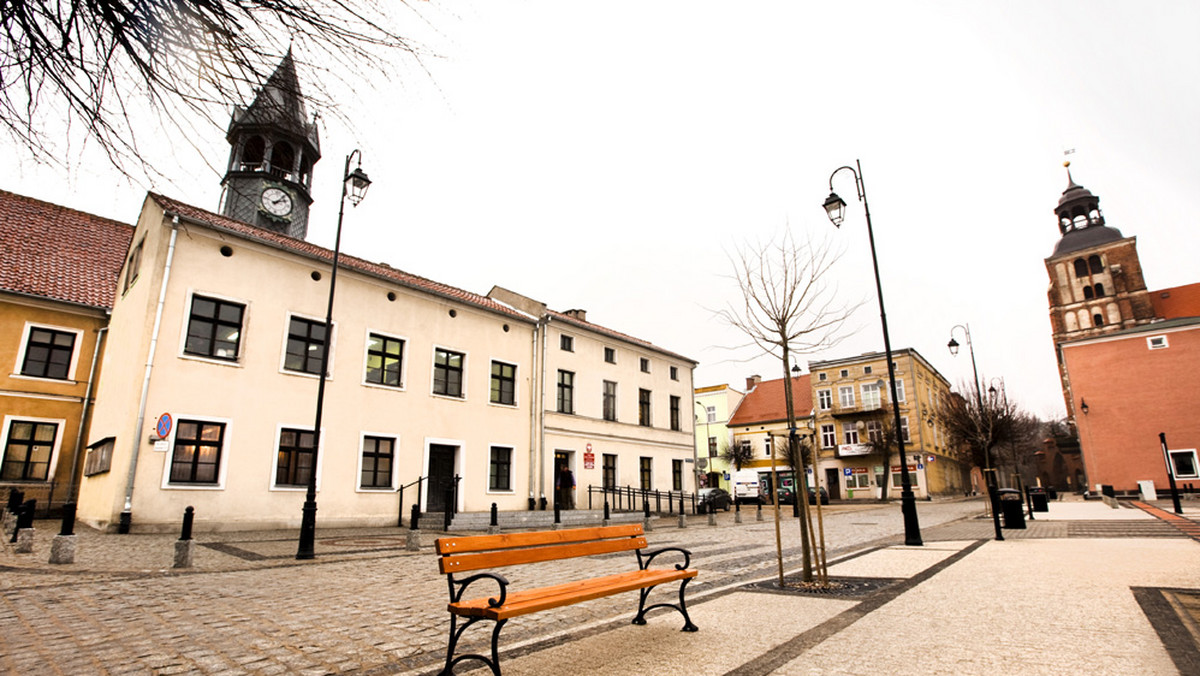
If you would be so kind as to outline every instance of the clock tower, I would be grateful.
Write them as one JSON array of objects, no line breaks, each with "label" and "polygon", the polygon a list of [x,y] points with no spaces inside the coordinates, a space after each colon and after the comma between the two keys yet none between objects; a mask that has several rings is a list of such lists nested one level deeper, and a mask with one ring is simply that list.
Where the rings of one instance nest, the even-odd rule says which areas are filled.
[{"label": "clock tower", "polygon": [[235,106],[226,137],[231,146],[229,161],[222,185],[224,189],[221,213],[230,218],[300,239],[306,238],[313,166],[320,159],[319,138],[315,121],[308,120],[290,48],[287,54],[248,107]]}]

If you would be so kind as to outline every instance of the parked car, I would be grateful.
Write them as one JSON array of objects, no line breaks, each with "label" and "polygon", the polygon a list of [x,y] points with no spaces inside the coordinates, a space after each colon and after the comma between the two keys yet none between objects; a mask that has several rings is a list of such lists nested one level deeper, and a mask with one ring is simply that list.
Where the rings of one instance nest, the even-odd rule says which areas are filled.
[{"label": "parked car", "polygon": [[731,495],[726,491],[718,487],[709,487],[698,490],[698,507],[702,513],[707,513],[710,509],[714,511],[718,509],[729,511],[733,500]]},{"label": "parked car", "polygon": [[[779,504],[794,504],[796,498],[794,489],[790,484],[781,482],[778,492]],[[772,504],[772,497],[770,493],[770,487],[768,483],[764,482],[761,489],[760,496],[761,504],[768,505]]]},{"label": "parked car", "polygon": [[734,490],[733,496],[736,501],[742,504],[760,502],[760,483],[758,473],[753,470],[740,470],[733,473],[731,479],[731,484]]},{"label": "parked car", "polygon": [[[820,487],[820,501],[822,505],[829,505],[829,496],[827,491],[824,487]],[[816,505],[816,493],[813,487],[809,487],[808,501],[810,505]]]}]

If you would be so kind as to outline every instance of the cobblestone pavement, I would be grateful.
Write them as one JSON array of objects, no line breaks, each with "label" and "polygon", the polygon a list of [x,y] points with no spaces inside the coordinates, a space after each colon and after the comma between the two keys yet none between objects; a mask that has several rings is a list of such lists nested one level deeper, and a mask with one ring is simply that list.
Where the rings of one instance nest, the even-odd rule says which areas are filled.
[{"label": "cobblestone pavement", "polygon": [[[445,577],[438,574],[431,544],[437,533],[423,532],[421,551],[405,551],[405,531],[390,528],[319,531],[316,560],[295,561],[296,532],[198,533],[194,568],[172,570],[174,536],[78,532],[76,564],[46,564],[57,523],[38,522],[33,553],[19,555],[6,543],[0,565],[0,672],[19,674],[263,674],[390,673],[437,670],[444,655],[447,626]],[[776,572],[774,524],[769,515],[760,523],[751,511],[743,511],[743,524],[734,524],[734,513],[717,514],[718,526],[707,526],[707,517],[688,517],[688,528],[678,529],[676,518],[660,519],[648,536],[652,547],[672,545],[688,548],[701,575],[689,588],[690,603]],[[886,505],[835,505],[822,510],[830,558],[902,541],[899,505]],[[559,634],[566,627],[594,626],[632,615],[634,601],[624,595],[519,618],[505,627],[505,649]],[[981,500],[919,503],[920,526],[927,541],[988,539],[992,534],[992,520],[980,518]],[[634,562],[614,555],[552,564],[536,564],[505,570],[515,588],[545,585],[622,570]],[[781,522],[786,568],[799,566],[799,527],[790,515]],[[1034,522],[1016,537],[1064,537],[1062,522]],[[1130,528],[1160,523],[1136,509],[1130,511]]]}]

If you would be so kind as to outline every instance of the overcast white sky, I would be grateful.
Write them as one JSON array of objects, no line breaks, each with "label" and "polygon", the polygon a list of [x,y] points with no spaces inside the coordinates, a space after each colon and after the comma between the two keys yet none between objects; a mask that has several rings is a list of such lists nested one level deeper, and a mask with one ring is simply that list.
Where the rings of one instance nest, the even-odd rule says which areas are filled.
[{"label": "overcast white sky", "polygon": [[[1010,397],[1043,417],[1063,413],[1049,330],[1044,261],[1059,237],[1052,210],[1068,182],[1061,163],[1068,148],[1075,180],[1099,195],[1109,225],[1136,237],[1150,289],[1197,282],[1196,186],[1200,184],[1200,3],[1179,1],[987,2],[574,2],[498,0],[440,1],[417,7],[428,23],[410,29],[436,56],[400,67],[403,79],[389,84],[364,73],[346,74],[345,110],[353,125],[325,115],[309,239],[332,247],[343,157],[357,146],[374,184],[364,204],[347,214],[342,249],[481,294],[496,283],[562,309],[586,308],[589,320],[697,359],[696,386],[728,383],[742,390],[746,375],[781,376],[779,362],[721,349],[743,340],[712,313],[737,296],[726,254],[745,240],[768,238],[784,228],[830,238],[846,252],[835,272],[841,293],[865,301],[853,322],[859,331],[821,360],[883,349],[864,219],[848,172],[833,186],[850,204],[845,225],[835,231],[821,209],[832,170],[861,158],[871,208],[893,348],[915,347],[955,385],[972,376],[967,353],[952,358],[945,347],[953,325],[969,323],[982,378],[1004,377]],[[148,188],[215,211],[221,180],[204,162],[223,168],[228,151],[220,128],[206,138],[178,139],[164,133],[157,161],[171,182],[125,182],[88,152],[74,154],[70,172],[35,166],[6,141],[0,188],[133,223]]]}]

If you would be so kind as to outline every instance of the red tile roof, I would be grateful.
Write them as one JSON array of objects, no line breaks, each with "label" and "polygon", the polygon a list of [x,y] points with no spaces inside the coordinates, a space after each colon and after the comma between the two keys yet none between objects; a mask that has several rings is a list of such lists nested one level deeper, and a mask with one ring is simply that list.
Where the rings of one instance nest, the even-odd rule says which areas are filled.
[{"label": "red tile roof", "polygon": [[0,190],[0,290],[93,307],[108,309],[112,307],[119,276],[133,233],[133,227],[127,224],[46,202]]},{"label": "red tile roof", "polygon": [[1200,283],[1192,284],[1154,291],[1150,292],[1152,305],[1156,316],[1165,319],[1170,319],[1200,316]]},{"label": "red tile roof", "polygon": [[[785,390],[782,379],[761,382],[752,390],[745,395],[728,424],[730,426],[787,421]],[[808,416],[813,408],[810,373],[786,379],[792,384],[793,406],[795,417],[800,418]]]}]

